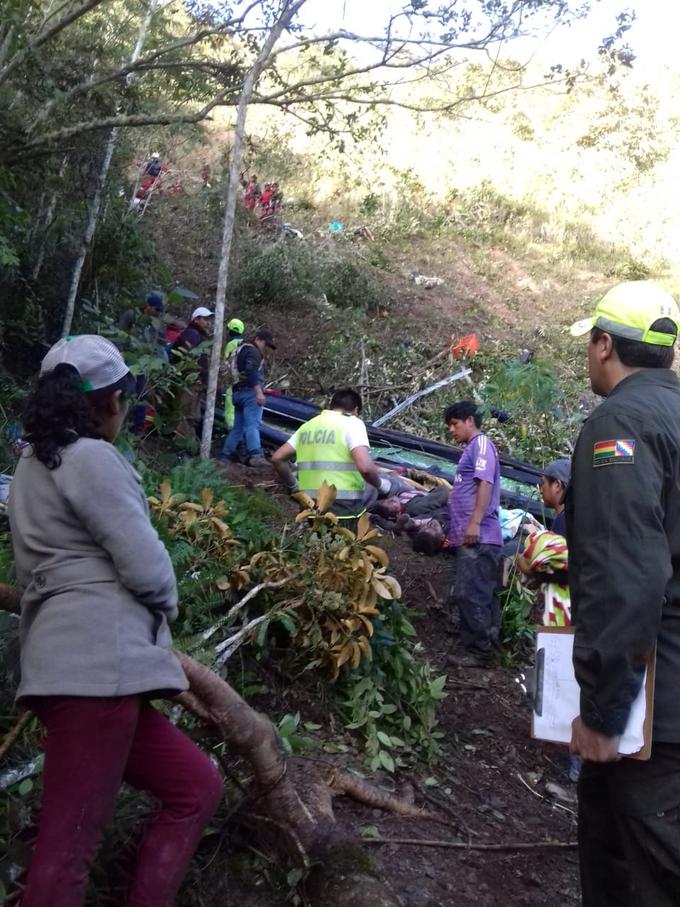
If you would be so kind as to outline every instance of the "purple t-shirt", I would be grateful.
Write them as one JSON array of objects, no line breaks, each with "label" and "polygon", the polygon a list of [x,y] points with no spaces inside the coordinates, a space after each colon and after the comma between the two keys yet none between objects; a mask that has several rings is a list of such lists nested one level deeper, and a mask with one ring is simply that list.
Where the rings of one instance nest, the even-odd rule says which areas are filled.
[{"label": "purple t-shirt", "polygon": [[450,543],[452,547],[463,546],[464,535],[475,506],[479,481],[485,481],[493,485],[489,504],[480,524],[480,544],[502,545],[502,537],[499,518],[500,496],[500,467],[497,451],[492,441],[485,434],[480,433],[467,444],[459,462],[450,499],[450,514],[451,518]]}]

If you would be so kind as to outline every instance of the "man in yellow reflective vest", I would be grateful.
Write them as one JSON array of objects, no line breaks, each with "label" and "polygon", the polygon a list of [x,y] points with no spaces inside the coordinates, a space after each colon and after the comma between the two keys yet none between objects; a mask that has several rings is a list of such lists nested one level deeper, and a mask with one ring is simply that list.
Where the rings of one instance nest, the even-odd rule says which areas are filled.
[{"label": "man in yellow reflective vest", "polygon": [[[342,389],[333,394],[329,407],[303,425],[273,454],[271,462],[283,483],[293,491],[301,490],[314,499],[324,481],[337,488],[336,500],[331,510],[343,521],[355,520],[377,496],[378,492],[389,493],[390,485],[388,480],[380,477],[378,469],[370,456],[368,438],[365,426],[359,417],[362,406],[360,394],[351,389]],[[297,482],[287,461],[295,457],[297,461]]]},{"label": "man in yellow reflective vest", "polygon": [[235,412],[233,400],[231,383],[232,377],[231,360],[235,356],[238,349],[244,340],[244,325],[242,320],[237,318],[233,318],[227,323],[228,337],[224,352],[224,357],[223,372],[227,379],[227,388],[225,393],[224,408],[224,415],[226,427],[230,432],[234,425],[234,418]]}]

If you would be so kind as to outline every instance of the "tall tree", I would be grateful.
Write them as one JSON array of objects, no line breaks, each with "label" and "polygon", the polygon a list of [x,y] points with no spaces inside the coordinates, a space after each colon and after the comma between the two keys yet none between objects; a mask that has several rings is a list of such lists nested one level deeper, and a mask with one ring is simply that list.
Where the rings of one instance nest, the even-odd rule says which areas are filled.
[{"label": "tall tree", "polygon": [[[103,148],[103,153],[78,251],[71,275],[66,300],[64,318],[61,335],[65,338],[70,332],[75,310],[75,305],[83,268],[96,228],[107,178],[119,134],[119,127],[113,126],[110,131]],[[150,25],[157,0],[150,0],[147,10],[142,19],[136,41],[128,63],[133,66],[140,57]],[[126,76],[126,84],[129,88],[135,76],[132,70]]]}]

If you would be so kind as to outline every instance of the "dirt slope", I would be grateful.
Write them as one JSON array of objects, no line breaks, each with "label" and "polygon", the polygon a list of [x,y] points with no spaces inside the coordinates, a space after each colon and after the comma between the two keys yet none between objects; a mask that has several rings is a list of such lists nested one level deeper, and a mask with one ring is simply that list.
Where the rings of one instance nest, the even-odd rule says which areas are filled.
[{"label": "dirt slope", "polygon": [[[441,762],[393,777],[379,773],[372,778],[389,789],[412,785],[416,803],[442,815],[444,823],[397,817],[341,800],[335,802],[338,821],[354,835],[367,830],[383,838],[460,841],[476,844],[506,844],[539,845],[547,841],[574,842],[576,831],[573,801],[559,804],[546,794],[546,783],[555,782],[572,798],[575,790],[566,777],[567,758],[565,749],[540,745],[530,739],[530,713],[514,680],[520,668],[486,670],[453,668],[447,659],[453,644],[445,607],[452,562],[445,556],[430,558],[415,554],[406,540],[385,535],[381,541],[390,555],[390,570],[400,581],[406,606],[415,612],[414,624],[426,656],[447,678],[447,697],[440,707],[440,730],[444,733]],[[404,907],[496,907],[501,904],[511,907],[553,907],[557,900],[566,907],[579,904],[576,849],[526,849],[502,851],[453,850],[418,844],[365,844],[379,858]],[[179,907],[216,907],[239,902],[252,907],[284,907],[286,895],[274,883],[274,874],[246,855],[227,861],[228,844],[201,874],[200,902],[192,886]],[[273,681],[267,702],[256,704],[273,714],[301,710],[303,720],[318,720],[325,708],[307,698],[303,689]],[[249,470],[234,466],[229,468],[234,482],[273,487],[271,469]],[[347,754],[334,757],[342,764],[363,772],[360,754],[350,748]]]}]

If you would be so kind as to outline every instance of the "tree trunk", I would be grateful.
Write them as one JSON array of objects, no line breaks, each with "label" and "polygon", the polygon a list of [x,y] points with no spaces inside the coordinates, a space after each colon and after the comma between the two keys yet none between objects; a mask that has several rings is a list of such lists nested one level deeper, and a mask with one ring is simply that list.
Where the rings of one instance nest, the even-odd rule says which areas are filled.
[{"label": "tree trunk", "polygon": [[229,276],[229,267],[240,173],[243,154],[247,109],[256,83],[266,66],[275,44],[306,0],[284,0],[279,16],[269,33],[252,67],[245,78],[239,99],[233,145],[230,162],[225,202],[221,252],[216,293],[213,338],[200,451],[201,460],[210,457],[217,389],[223,344],[225,299]]},{"label": "tree trunk", "polygon": [[[97,225],[108,173],[118,137],[118,128],[114,127],[110,131],[106,142],[91,201],[76,260],[73,267],[67,297],[61,336],[65,337],[70,333],[75,312],[75,305],[83,268]],[[131,55],[129,63],[134,64],[140,57],[154,10],[156,0],[151,1],[139,30],[137,39]],[[128,75],[125,83],[129,85],[134,76]]]}]

